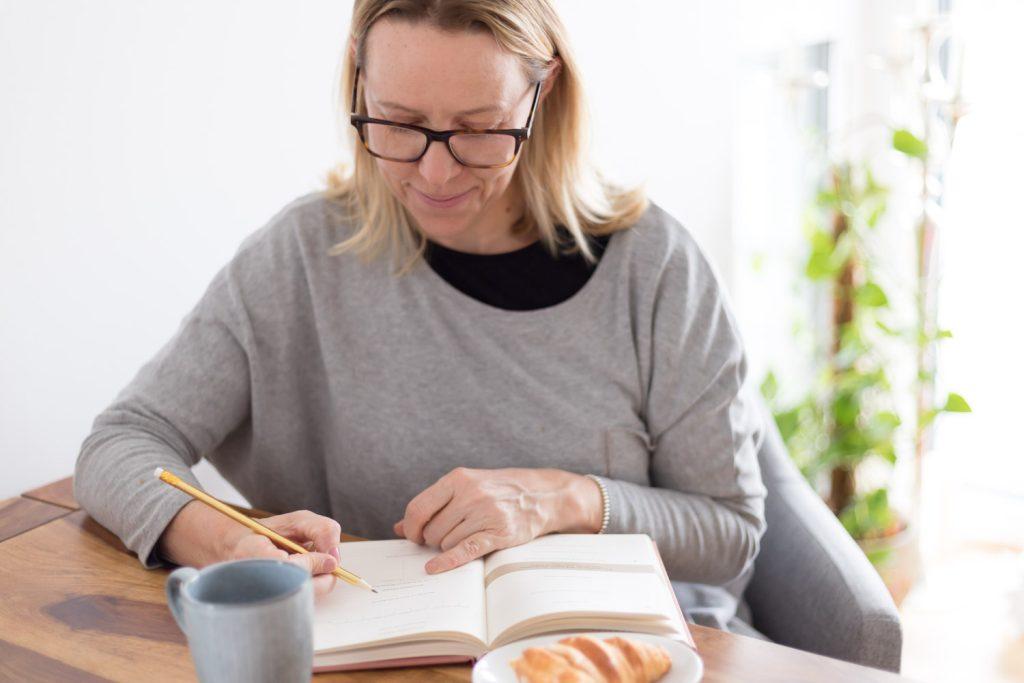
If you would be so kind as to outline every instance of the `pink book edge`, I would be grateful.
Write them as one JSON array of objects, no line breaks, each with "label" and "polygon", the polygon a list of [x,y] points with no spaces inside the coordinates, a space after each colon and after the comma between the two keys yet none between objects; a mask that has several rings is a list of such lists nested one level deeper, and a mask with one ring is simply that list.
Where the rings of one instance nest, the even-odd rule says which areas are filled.
[{"label": "pink book edge", "polygon": [[453,655],[449,656],[441,655],[431,656],[398,658],[327,666],[313,667],[313,673],[321,673],[339,671],[366,670],[405,667],[450,664],[460,664],[464,663],[471,664],[475,663],[475,658],[471,657]]}]

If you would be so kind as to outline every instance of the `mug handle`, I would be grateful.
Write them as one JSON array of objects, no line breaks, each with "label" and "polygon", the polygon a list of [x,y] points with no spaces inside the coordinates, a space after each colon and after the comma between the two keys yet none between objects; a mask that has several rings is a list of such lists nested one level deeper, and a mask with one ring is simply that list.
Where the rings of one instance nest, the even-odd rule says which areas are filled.
[{"label": "mug handle", "polygon": [[169,608],[177,623],[180,629],[187,635],[184,616],[181,605],[181,592],[184,585],[197,577],[199,573],[197,569],[190,567],[179,567],[170,574],[165,585],[167,599]]}]

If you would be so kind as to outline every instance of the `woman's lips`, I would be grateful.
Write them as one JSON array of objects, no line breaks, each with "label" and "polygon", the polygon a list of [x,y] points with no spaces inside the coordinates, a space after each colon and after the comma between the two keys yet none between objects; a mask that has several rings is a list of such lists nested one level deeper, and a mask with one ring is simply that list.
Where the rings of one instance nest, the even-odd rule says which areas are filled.
[{"label": "woman's lips", "polygon": [[450,208],[460,204],[472,193],[472,189],[456,195],[450,195],[444,198],[438,198],[422,192],[415,188],[411,188],[425,205],[435,208]]}]

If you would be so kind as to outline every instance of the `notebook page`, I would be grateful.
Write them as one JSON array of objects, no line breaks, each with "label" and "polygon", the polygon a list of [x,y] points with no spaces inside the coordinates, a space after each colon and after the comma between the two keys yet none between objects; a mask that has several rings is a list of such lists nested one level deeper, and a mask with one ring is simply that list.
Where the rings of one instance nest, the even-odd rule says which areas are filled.
[{"label": "notebook page", "polygon": [[379,593],[375,594],[364,588],[353,586],[340,580],[331,592],[317,599],[314,611],[314,650],[318,652],[357,644],[392,640],[421,633],[454,631],[471,634],[482,642],[486,641],[486,622],[483,593],[483,562],[478,560],[439,574],[426,574],[424,564],[440,552],[436,549],[418,545],[404,539],[343,543],[340,549],[342,566],[374,586]]},{"label": "notebook page", "polygon": [[546,615],[565,613],[599,614],[614,618],[634,618],[645,620],[677,621],[674,596],[662,577],[650,538],[644,535],[551,534],[524,545],[498,551],[487,557],[484,563],[489,643],[518,623]]}]

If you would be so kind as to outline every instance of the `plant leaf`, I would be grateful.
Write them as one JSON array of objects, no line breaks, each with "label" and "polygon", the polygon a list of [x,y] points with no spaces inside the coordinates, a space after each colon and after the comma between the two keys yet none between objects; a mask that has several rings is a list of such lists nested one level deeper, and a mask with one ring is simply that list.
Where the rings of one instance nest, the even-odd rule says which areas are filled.
[{"label": "plant leaf", "polygon": [[859,539],[864,538],[876,533],[884,532],[892,523],[894,518],[892,509],[889,504],[887,490],[883,487],[864,494],[858,494],[854,500],[841,511],[839,517],[841,522],[852,537]]},{"label": "plant leaf", "polygon": [[928,152],[927,144],[905,129],[896,129],[893,134],[893,147],[899,151],[911,157],[921,159],[926,159]]},{"label": "plant leaf", "polygon": [[894,444],[890,441],[880,446],[876,447],[876,451],[878,455],[892,465],[896,464],[897,457]]},{"label": "plant leaf", "polygon": [[879,445],[892,440],[892,436],[901,423],[899,416],[892,412],[888,411],[882,411],[872,416],[869,421],[868,426],[871,438]]},{"label": "plant leaf", "polygon": [[875,320],[875,325],[887,335],[889,336],[898,337],[903,335],[903,332],[892,328],[884,322],[880,320]]},{"label": "plant leaf", "polygon": [[972,411],[968,403],[961,395],[954,393],[949,393],[947,399],[942,411],[956,413],[968,413]]},{"label": "plant leaf", "polygon": [[769,371],[761,384],[760,390],[763,397],[770,403],[776,398],[778,391],[778,382],[774,372]]},{"label": "plant leaf", "polygon": [[862,305],[870,307],[883,307],[887,306],[889,302],[887,296],[882,288],[877,284],[873,282],[868,282],[857,289],[855,297],[857,302]]},{"label": "plant leaf", "polygon": [[837,269],[834,260],[835,245],[830,234],[822,230],[818,230],[811,234],[811,252],[805,268],[805,273],[811,280],[821,280],[829,277],[835,273]]},{"label": "plant leaf", "polygon": [[822,190],[817,193],[816,202],[817,204],[824,207],[829,206],[835,206],[838,202],[838,196],[836,192],[832,190]]},{"label": "plant leaf", "polygon": [[920,428],[926,428],[933,422],[936,417],[941,411],[934,409],[930,409],[925,411],[921,416],[920,421]]},{"label": "plant leaf", "polygon": [[866,224],[872,229],[876,226],[878,221],[887,209],[887,205],[883,202],[879,202],[868,214],[865,220]]},{"label": "plant leaf", "polygon": [[797,409],[776,414],[775,417],[776,424],[783,440],[788,445],[799,428],[799,415]]}]

